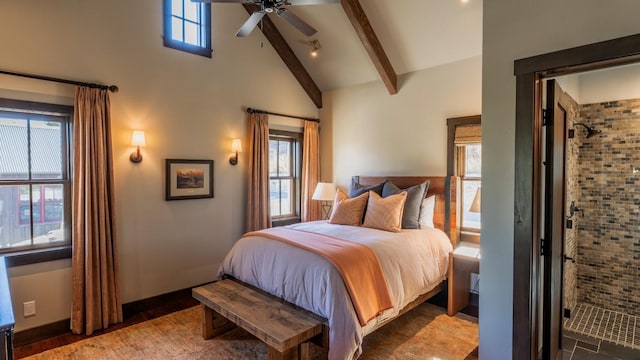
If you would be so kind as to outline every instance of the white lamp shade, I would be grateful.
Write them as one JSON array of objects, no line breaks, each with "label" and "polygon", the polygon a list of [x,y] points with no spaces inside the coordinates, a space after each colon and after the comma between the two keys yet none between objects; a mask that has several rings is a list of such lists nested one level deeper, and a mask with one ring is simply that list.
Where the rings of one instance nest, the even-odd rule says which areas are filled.
[{"label": "white lamp shade", "polygon": [[480,213],[481,211],[481,187],[479,186],[476,191],[474,198],[471,205],[469,209],[470,212]]},{"label": "white lamp shade", "polygon": [[336,187],[334,183],[329,183],[319,182],[316,187],[312,197],[313,200],[317,200],[328,201],[334,200],[336,191]]},{"label": "white lamp shade", "polygon": [[242,144],[240,139],[233,139],[232,142],[231,147],[231,151],[241,153],[242,151]]},{"label": "white lamp shade", "polygon": [[145,134],[144,131],[133,131],[132,138],[132,146],[142,146],[142,147],[146,146]]}]

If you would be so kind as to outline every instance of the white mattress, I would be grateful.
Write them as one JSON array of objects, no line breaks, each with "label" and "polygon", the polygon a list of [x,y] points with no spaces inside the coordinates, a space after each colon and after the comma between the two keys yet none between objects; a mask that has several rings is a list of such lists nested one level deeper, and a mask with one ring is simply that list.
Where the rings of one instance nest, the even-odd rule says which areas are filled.
[{"label": "white mattress", "polygon": [[329,235],[367,245],[374,251],[380,262],[394,306],[361,328],[350,298],[339,273],[333,264],[321,256],[277,240],[255,236],[244,237],[235,244],[221,265],[218,276],[227,274],[328,319],[329,333],[329,359],[356,359],[361,353],[362,338],[374,329],[378,323],[398,314],[401,309],[422,294],[428,292],[445,279],[448,265],[448,256],[453,247],[445,233],[437,229],[402,230],[399,234],[363,227],[328,224],[325,220],[292,225],[288,227]]}]

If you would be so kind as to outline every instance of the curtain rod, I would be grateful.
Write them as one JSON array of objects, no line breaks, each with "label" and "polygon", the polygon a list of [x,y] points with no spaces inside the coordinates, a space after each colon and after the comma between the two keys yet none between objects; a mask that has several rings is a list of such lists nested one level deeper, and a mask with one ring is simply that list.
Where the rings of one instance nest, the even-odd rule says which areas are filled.
[{"label": "curtain rod", "polygon": [[0,74],[10,75],[35,79],[48,81],[68,84],[75,85],[84,86],[92,88],[97,88],[110,91],[114,93],[118,92],[119,88],[115,85],[104,85],[100,84],[83,82],[71,80],[39,75],[24,73],[0,70]]},{"label": "curtain rod", "polygon": [[257,109],[249,108],[247,108],[246,112],[250,114],[256,113],[263,114],[273,115],[298,119],[311,121],[318,122],[319,124],[320,120],[319,119],[313,118],[303,117],[278,113]]}]

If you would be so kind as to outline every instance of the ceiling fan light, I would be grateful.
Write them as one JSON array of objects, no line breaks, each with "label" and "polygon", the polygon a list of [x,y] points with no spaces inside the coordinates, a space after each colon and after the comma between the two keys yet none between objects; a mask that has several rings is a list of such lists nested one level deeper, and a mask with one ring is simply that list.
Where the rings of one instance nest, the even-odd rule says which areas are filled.
[{"label": "ceiling fan light", "polygon": [[319,53],[319,49],[321,48],[321,45],[319,41],[317,40],[312,40],[310,43],[311,47],[312,45],[312,50],[310,51],[310,55],[312,58],[316,58],[317,57]]}]

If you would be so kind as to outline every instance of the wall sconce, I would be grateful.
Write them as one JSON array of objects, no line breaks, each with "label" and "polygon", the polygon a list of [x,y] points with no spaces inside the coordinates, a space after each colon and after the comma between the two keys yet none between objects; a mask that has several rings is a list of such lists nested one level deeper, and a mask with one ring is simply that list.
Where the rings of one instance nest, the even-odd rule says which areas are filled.
[{"label": "wall sconce", "polygon": [[322,202],[322,212],[323,220],[328,219],[330,214],[332,205],[331,201],[333,201],[336,195],[336,187],[334,183],[329,183],[319,182],[316,187],[312,196],[312,200],[318,200]]},{"label": "wall sconce", "polygon": [[142,156],[140,152],[140,148],[142,145],[142,147],[146,146],[145,135],[144,131],[133,131],[131,143],[132,146],[136,146],[137,150],[136,151],[131,153],[130,157],[130,161],[134,163],[138,163],[142,161]]},{"label": "wall sconce", "polygon": [[312,50],[310,51],[310,55],[312,58],[316,58],[317,57],[319,53],[319,49],[321,48],[321,45],[319,41],[317,40],[312,40],[310,43]]},{"label": "wall sconce", "polygon": [[242,147],[241,140],[239,139],[233,139],[232,142],[231,147],[231,151],[235,153],[235,155],[230,157],[229,162],[232,165],[237,165],[238,161],[238,153],[242,153]]}]

